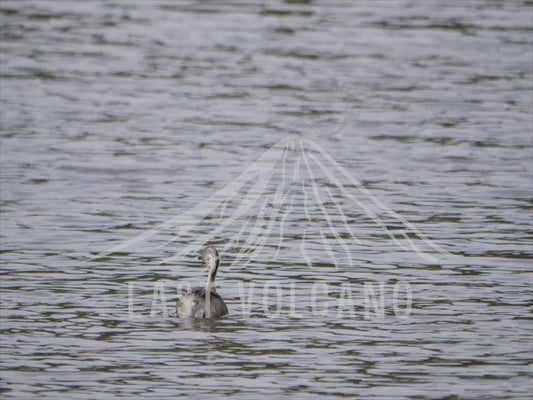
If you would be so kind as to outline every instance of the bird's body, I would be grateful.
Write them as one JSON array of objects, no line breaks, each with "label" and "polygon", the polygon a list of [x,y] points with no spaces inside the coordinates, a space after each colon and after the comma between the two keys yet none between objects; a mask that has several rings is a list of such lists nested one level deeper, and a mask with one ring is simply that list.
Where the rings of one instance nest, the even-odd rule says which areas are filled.
[{"label": "bird's body", "polygon": [[[181,317],[196,318],[207,318],[206,293],[206,289],[202,287],[196,287],[181,297],[177,306],[178,313]],[[221,296],[215,291],[211,291],[209,294],[210,308],[211,317],[217,317],[229,314],[227,308]]]},{"label": "bird's body", "polygon": [[200,287],[194,288],[180,298],[177,304],[177,312],[179,317],[186,318],[217,318],[228,314],[228,310],[221,296],[216,292],[215,283],[216,274],[219,266],[219,256],[217,250],[213,247],[205,247],[202,252],[200,258],[209,269],[208,280],[207,278],[206,287]]}]

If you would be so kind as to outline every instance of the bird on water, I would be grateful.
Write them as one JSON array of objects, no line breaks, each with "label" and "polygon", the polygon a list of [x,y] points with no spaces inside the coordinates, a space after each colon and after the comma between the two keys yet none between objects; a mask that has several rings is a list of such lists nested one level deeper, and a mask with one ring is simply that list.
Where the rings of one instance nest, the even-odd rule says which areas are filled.
[{"label": "bird on water", "polygon": [[220,258],[218,252],[214,247],[208,246],[202,250],[201,255],[197,258],[202,260],[204,264],[208,269],[208,277],[205,287],[197,287],[192,289],[178,300],[177,307],[177,313],[180,318],[217,318],[228,314],[228,310],[222,298],[216,291],[215,282],[216,275],[220,262]]}]

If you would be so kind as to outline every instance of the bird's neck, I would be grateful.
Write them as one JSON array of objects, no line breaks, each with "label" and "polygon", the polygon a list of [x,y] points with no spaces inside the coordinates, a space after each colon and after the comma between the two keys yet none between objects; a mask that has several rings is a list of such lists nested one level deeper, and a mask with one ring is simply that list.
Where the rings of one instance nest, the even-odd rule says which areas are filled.
[{"label": "bird's neck", "polygon": [[209,290],[214,290],[215,288],[215,284],[216,274],[218,269],[219,263],[218,259],[216,263],[209,268],[209,272],[206,284],[206,289]]}]

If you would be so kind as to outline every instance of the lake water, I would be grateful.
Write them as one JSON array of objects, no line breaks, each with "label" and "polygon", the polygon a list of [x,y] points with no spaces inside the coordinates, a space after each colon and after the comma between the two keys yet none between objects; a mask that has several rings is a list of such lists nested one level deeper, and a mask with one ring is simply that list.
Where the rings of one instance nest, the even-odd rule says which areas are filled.
[{"label": "lake water", "polygon": [[[1,47],[1,360],[1,397],[5,399],[227,398],[530,399],[533,392],[532,298],[533,74],[533,7],[530,1],[225,1],[4,1],[0,3]],[[223,257],[216,284],[230,311],[229,317],[212,321],[178,320],[174,305],[183,288],[204,284],[206,273],[195,257],[206,243],[217,247]]]}]

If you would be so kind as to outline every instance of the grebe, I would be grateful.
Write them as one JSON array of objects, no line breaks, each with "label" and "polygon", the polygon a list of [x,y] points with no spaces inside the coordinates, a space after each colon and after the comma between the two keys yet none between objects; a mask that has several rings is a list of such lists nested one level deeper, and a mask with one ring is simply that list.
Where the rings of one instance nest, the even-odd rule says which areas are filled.
[{"label": "grebe", "polygon": [[186,318],[217,318],[228,314],[227,308],[221,296],[216,292],[215,283],[216,274],[219,266],[220,257],[217,251],[214,247],[209,246],[203,249],[198,259],[201,259],[205,265],[209,270],[206,287],[198,287],[194,288],[180,298],[177,303],[177,312],[179,317]]}]

